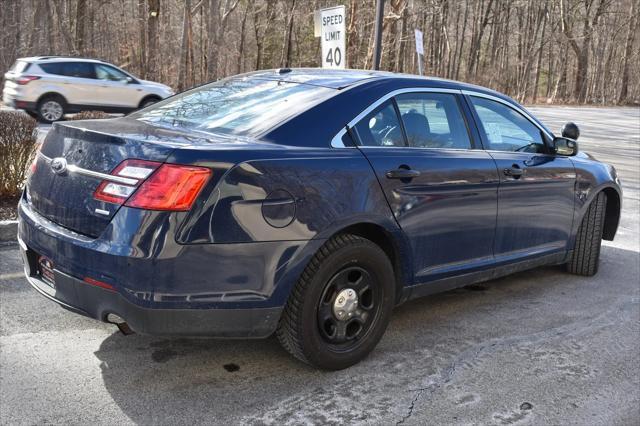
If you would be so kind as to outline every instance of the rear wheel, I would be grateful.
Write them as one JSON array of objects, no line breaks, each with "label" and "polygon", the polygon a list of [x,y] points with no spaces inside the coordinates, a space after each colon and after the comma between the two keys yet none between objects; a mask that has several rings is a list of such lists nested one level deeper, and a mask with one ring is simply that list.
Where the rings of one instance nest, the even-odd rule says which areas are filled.
[{"label": "rear wheel", "polygon": [[312,259],[291,294],[278,327],[277,335],[284,348],[301,361],[323,369],[338,370],[351,366],[366,357],[377,344],[387,327],[394,302],[395,282],[392,265],[383,250],[371,241],[354,235],[346,234],[335,237],[328,241]]},{"label": "rear wheel", "polygon": [[52,95],[44,98],[38,103],[37,111],[39,120],[45,123],[51,123],[55,121],[61,120],[64,116],[65,112],[65,103],[63,99],[59,96]]},{"label": "rear wheel", "polygon": [[607,199],[605,192],[600,192],[589,206],[578,231],[575,245],[572,257],[566,266],[568,272],[579,275],[588,276],[592,276],[596,274],[598,270],[606,206]]}]

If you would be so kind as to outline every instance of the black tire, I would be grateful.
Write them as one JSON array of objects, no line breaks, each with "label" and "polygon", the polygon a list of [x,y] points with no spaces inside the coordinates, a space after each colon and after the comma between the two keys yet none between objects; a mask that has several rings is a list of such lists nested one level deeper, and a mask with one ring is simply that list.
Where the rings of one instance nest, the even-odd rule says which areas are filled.
[{"label": "black tire", "polygon": [[605,192],[600,192],[590,204],[584,216],[578,232],[572,257],[566,266],[567,271],[573,274],[585,276],[592,276],[596,274],[598,270],[600,253],[603,231],[607,198]]},{"label": "black tire", "polygon": [[[283,347],[296,358],[315,367],[328,370],[340,370],[355,364],[365,358],[377,344],[386,330],[394,304],[395,296],[395,281],[392,264],[383,250],[371,241],[351,234],[345,234],[334,237],[324,244],[311,260],[293,289],[280,320],[276,334]],[[343,311],[337,305],[342,294],[354,297],[355,304]],[[345,321],[338,320],[338,315],[344,315]]]},{"label": "black tire", "polygon": [[145,98],[140,102],[139,109],[142,109],[160,101],[162,99],[154,96],[150,96]]},{"label": "black tire", "polygon": [[66,112],[66,102],[61,96],[55,95],[49,95],[39,100],[37,107],[38,121],[45,123],[51,123],[63,119]]}]

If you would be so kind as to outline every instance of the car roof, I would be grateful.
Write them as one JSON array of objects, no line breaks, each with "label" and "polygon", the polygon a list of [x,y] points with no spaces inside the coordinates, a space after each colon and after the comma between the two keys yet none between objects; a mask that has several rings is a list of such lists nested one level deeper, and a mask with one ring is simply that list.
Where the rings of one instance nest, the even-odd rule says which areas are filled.
[{"label": "car roof", "polygon": [[99,63],[103,63],[105,62],[97,59],[77,57],[73,56],[35,56],[29,57],[18,58],[18,61],[35,62],[86,62]]},{"label": "car roof", "polygon": [[505,95],[491,89],[484,87],[452,80],[428,76],[422,76],[411,74],[382,71],[351,69],[337,70],[317,68],[283,68],[279,69],[264,70],[247,73],[240,76],[246,78],[256,78],[321,86],[341,90],[361,83],[390,82],[403,83],[408,86],[443,88],[478,91],[496,96],[501,98],[508,99]]}]

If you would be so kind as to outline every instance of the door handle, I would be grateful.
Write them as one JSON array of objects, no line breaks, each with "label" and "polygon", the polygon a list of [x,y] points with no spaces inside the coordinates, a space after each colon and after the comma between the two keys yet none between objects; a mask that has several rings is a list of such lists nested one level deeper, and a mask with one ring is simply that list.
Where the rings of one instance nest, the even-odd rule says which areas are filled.
[{"label": "door handle", "polygon": [[420,176],[420,171],[408,169],[400,168],[393,170],[387,171],[385,174],[387,178],[392,179],[411,179]]},{"label": "door handle", "polygon": [[514,164],[509,168],[504,168],[503,172],[505,176],[513,177],[514,179],[518,179],[522,176],[524,172],[520,167],[519,165],[515,164]]}]

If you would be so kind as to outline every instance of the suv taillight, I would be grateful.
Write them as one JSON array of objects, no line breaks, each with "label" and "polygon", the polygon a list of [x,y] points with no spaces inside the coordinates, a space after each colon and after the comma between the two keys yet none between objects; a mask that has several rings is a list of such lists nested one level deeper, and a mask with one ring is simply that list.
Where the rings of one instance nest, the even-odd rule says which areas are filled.
[{"label": "suv taillight", "polygon": [[21,85],[25,85],[34,80],[40,79],[42,77],[36,76],[32,76],[26,75],[28,76],[22,76],[18,78],[15,80],[17,84]]},{"label": "suv taillight", "polygon": [[211,176],[211,170],[203,167],[169,164],[140,160],[125,160],[113,170],[112,175],[117,177],[129,179],[129,182],[113,181],[106,179],[100,183],[94,194],[95,199],[117,204],[124,204],[130,207],[152,210],[188,211],[204,185]]}]

